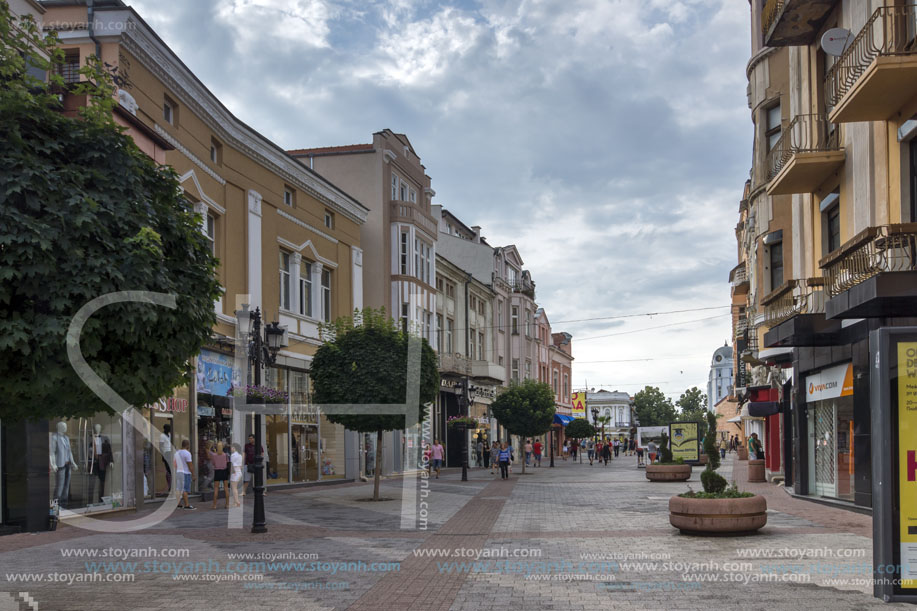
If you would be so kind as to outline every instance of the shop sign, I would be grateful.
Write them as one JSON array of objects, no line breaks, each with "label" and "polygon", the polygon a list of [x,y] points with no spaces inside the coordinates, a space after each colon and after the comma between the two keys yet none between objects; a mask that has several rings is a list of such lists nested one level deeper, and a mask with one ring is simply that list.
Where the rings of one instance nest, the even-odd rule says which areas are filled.
[{"label": "shop sign", "polygon": [[489,399],[491,400],[495,399],[496,395],[496,391],[494,387],[483,387],[477,386],[474,392],[475,398]]},{"label": "shop sign", "polygon": [[196,384],[198,393],[207,393],[220,396],[228,396],[230,387],[233,383],[233,370],[234,360],[232,356],[209,350],[202,350],[197,360]]},{"label": "shop sign", "polygon": [[316,424],[318,417],[318,408],[314,405],[297,405],[292,414],[292,422],[296,424]]},{"label": "shop sign", "polygon": [[806,402],[810,402],[849,396],[853,396],[853,370],[851,362],[826,369],[816,374],[806,376]]},{"label": "shop sign", "polygon": [[222,408],[221,413],[223,417],[227,417],[227,418],[232,416],[232,409],[230,408]]},{"label": "shop sign", "polygon": [[681,458],[686,462],[699,460],[699,451],[698,424],[695,422],[676,422],[669,425],[670,448],[673,460]]},{"label": "shop sign", "polygon": [[586,392],[577,392],[572,394],[572,412],[571,414],[574,419],[586,419]]},{"label": "shop sign", "polygon": [[197,410],[198,416],[211,417],[215,417],[215,408],[211,406],[206,406],[198,405]]},{"label": "shop sign", "polygon": [[900,534],[901,588],[917,588],[917,342],[899,342],[897,346],[898,366],[898,496],[898,505],[900,512],[899,530]]},{"label": "shop sign", "polygon": [[151,406],[151,409],[161,412],[168,413],[186,413],[188,410],[189,401],[186,399],[175,397],[165,398],[159,400]]}]

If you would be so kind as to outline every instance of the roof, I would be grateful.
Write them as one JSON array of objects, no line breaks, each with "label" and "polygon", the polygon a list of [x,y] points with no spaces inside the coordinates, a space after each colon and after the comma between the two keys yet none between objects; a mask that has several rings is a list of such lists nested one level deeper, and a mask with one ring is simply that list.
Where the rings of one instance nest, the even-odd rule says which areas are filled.
[{"label": "roof", "polygon": [[373,152],[373,146],[370,142],[369,144],[356,144],[337,146],[319,147],[288,150],[287,153],[293,156],[311,156],[360,152]]}]

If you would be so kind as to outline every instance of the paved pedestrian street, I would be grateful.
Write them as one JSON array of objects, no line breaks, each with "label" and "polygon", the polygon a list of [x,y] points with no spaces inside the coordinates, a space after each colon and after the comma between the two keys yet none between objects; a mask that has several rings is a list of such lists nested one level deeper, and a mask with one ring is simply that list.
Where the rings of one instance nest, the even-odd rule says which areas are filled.
[{"label": "paved pedestrian street", "polygon": [[[176,510],[165,522],[138,533],[99,533],[64,525],[54,532],[0,536],[0,563],[4,570],[0,609],[146,610],[179,608],[280,609],[567,610],[606,609],[887,609],[905,606],[884,604],[871,596],[871,517],[792,498],[773,484],[747,484],[740,486],[768,497],[768,524],[757,536],[708,538],[682,535],[668,524],[668,497],[688,489],[684,483],[649,483],[633,458],[622,456],[605,467],[558,460],[554,469],[545,466],[521,476],[518,463],[506,482],[482,469],[471,469],[466,483],[457,470],[445,471],[440,479],[421,480],[415,488],[417,515],[406,515],[402,505],[403,479],[388,479],[382,485],[383,502],[371,503],[372,482],[272,491],[265,498],[269,533],[250,534],[252,496],[245,497],[244,528],[229,528],[226,511],[198,501],[196,511]],[[729,457],[719,471],[729,480],[746,481],[745,464]],[[687,485],[700,490],[698,468]],[[138,517],[131,514],[110,518],[112,523]]]}]

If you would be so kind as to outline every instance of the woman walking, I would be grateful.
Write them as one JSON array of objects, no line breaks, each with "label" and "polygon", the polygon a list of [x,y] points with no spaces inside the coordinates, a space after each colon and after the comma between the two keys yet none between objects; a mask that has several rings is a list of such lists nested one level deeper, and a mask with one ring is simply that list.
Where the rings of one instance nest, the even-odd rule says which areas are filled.
[{"label": "woman walking", "polygon": [[[232,453],[230,457],[231,472],[229,484],[231,489],[234,503],[234,507],[240,507],[239,485],[243,477],[242,467],[243,469],[243,456],[240,450],[239,444],[233,444],[231,447]],[[228,504],[228,495],[227,502]]]},{"label": "woman walking", "polygon": [[223,441],[218,441],[216,445],[216,452],[211,451],[208,447],[207,454],[214,471],[213,486],[213,499],[212,508],[216,508],[220,490],[223,491],[226,501],[225,508],[229,508],[229,491],[228,487],[229,477],[229,471],[228,464],[229,456],[224,451]]},{"label": "woman walking", "polygon": [[499,443],[495,440],[491,445],[490,454],[490,470],[491,474],[494,474],[494,468],[498,465],[499,459],[499,455],[501,448]]},{"label": "woman walking", "polygon": [[611,457],[611,444],[606,442],[603,446],[602,451],[602,458],[604,462],[604,466],[608,467],[607,466],[608,462]]},{"label": "woman walking", "polygon": [[501,479],[508,479],[508,475],[511,462],[511,452],[508,448],[507,444],[504,442],[498,454],[498,456],[501,474]]}]

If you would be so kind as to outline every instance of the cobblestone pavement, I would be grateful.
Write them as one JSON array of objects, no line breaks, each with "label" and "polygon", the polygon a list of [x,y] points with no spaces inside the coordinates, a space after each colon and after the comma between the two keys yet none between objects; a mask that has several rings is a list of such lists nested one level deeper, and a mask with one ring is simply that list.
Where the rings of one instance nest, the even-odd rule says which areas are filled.
[{"label": "cobblestone pavement", "polygon": [[[382,502],[367,502],[372,483],[271,491],[266,498],[268,534],[250,534],[251,496],[235,520],[246,528],[229,528],[228,512],[199,502],[197,511],[176,510],[163,524],[134,534],[94,533],[64,524],[55,532],[0,537],[0,609],[137,610],[213,607],[240,609],[421,609],[425,610],[556,609],[795,609],[818,610],[899,608],[871,598],[871,517],[792,498],[782,488],[768,484],[740,485],[768,498],[768,524],[757,536],[712,538],[683,536],[668,524],[668,497],[691,488],[700,490],[699,469],[687,483],[649,483],[633,457],[621,457],[604,466],[561,461],[520,474],[518,466],[506,482],[482,469],[471,469],[468,482],[461,482],[458,470],[446,470],[440,479],[414,479],[413,502],[403,504],[404,480],[395,477],[382,483]],[[746,481],[746,464],[729,457],[720,471],[729,480]],[[30,582],[14,581],[16,575],[33,575]],[[109,518],[113,522],[136,518],[132,514]]]}]

